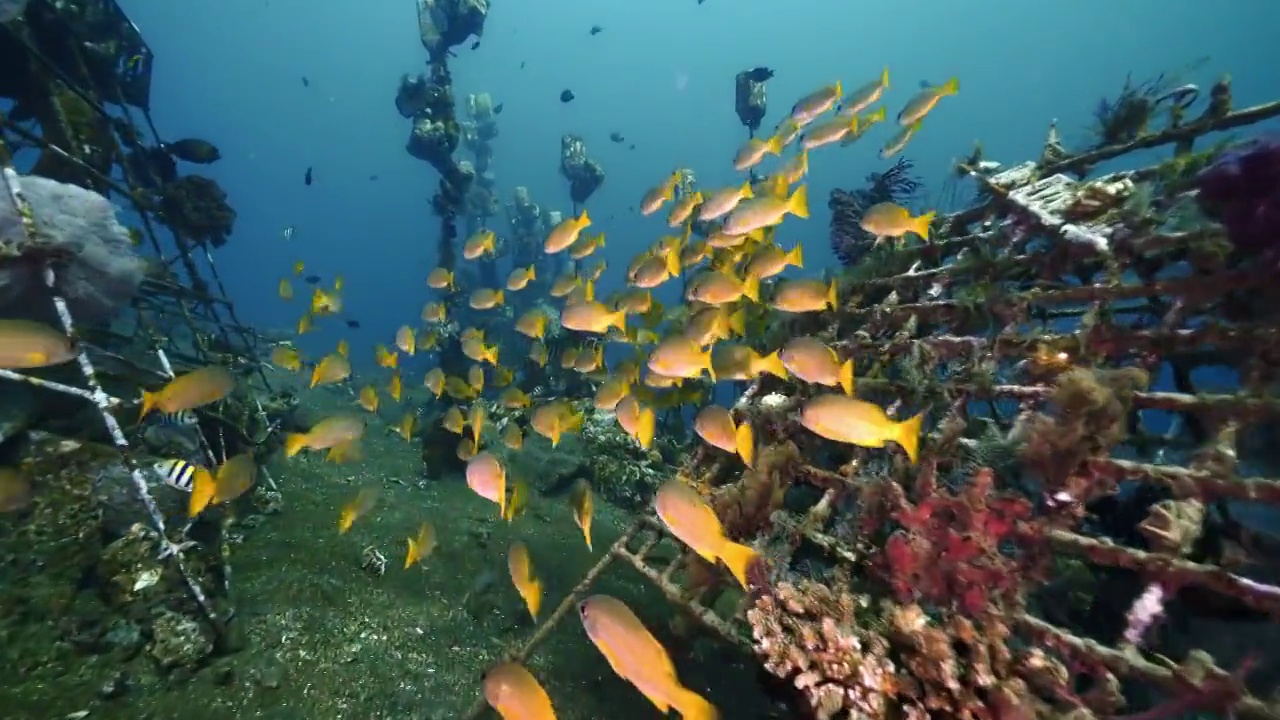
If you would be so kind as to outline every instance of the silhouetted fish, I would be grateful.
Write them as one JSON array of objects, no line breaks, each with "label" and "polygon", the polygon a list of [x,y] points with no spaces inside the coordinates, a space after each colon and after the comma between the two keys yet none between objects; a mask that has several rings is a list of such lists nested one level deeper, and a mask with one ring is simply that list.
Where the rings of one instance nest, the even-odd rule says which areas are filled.
[{"label": "silhouetted fish", "polygon": [[526,64],[525,61],[521,61],[520,66],[521,69],[524,69]]},{"label": "silhouetted fish", "polygon": [[493,107],[493,111],[495,115],[501,113],[504,107],[503,103],[499,103]]},{"label": "silhouetted fish", "polygon": [[471,46],[471,50],[475,50],[479,48],[480,44],[480,40],[476,40]]},{"label": "silhouetted fish", "polygon": [[310,85],[309,79],[305,76],[301,76],[301,80],[304,87],[309,87]]},{"label": "silhouetted fish", "polygon": [[598,25],[593,25],[590,29],[590,34],[593,36],[603,32],[604,28]]},{"label": "silhouetted fish", "polygon": [[312,167],[309,166],[306,171],[304,178],[304,184],[308,186],[312,185],[313,179],[313,174]]},{"label": "silhouetted fish", "polygon": [[317,275],[309,275],[304,278],[304,280],[306,283],[314,285],[320,282],[321,277]]},{"label": "silhouetted fish", "polygon": [[625,143],[625,137],[619,132],[612,132],[609,136],[610,140],[616,143]]},{"label": "silhouetted fish", "polygon": [[566,103],[570,102],[575,99],[575,95],[570,89],[565,89],[560,95],[560,100],[562,103]]},{"label": "silhouetted fish", "polygon": [[774,76],[774,71],[767,67],[761,66],[753,69],[748,72],[748,76],[751,81],[758,83],[763,83],[770,79]]},{"label": "silhouetted fish", "polygon": [[379,179],[379,175],[375,174],[373,174],[369,176],[369,180],[371,181],[375,181]]},{"label": "silhouetted fish", "polygon": [[217,147],[206,141],[195,138],[188,138],[169,143],[160,144],[161,149],[178,159],[183,161],[201,164],[210,164],[220,159],[221,155]]},{"label": "silhouetted fish", "polygon": [[359,321],[355,320],[346,320],[345,323],[349,328],[355,329],[359,329],[361,326]]}]

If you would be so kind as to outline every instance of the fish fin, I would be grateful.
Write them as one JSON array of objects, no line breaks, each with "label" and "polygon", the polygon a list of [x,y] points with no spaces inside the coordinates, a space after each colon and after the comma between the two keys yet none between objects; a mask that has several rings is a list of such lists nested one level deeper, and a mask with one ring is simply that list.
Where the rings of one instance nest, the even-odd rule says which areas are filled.
[{"label": "fish fin", "polygon": [[778,351],[775,351],[762,359],[760,366],[760,370],[768,373],[782,380],[786,380],[789,375],[781,359]]},{"label": "fish fin", "polygon": [[410,567],[417,561],[420,556],[420,551],[414,538],[407,538],[408,546],[403,568],[407,569]]},{"label": "fish fin", "polygon": [[843,95],[842,87],[842,81],[837,80],[834,86],[834,94],[837,99]]},{"label": "fish fin", "polygon": [[916,233],[925,242],[929,241],[930,227],[931,223],[936,215],[936,211],[930,211],[921,215],[913,220],[913,224],[912,231]]},{"label": "fish fin", "polygon": [[216,493],[216,482],[213,476],[207,469],[197,466],[194,470],[192,490],[189,500],[188,514],[190,518],[195,518],[211,503]]},{"label": "fish fin", "polygon": [[624,310],[620,310],[615,313],[612,316],[609,323],[612,327],[616,327],[620,332],[625,333],[626,331],[626,314]]},{"label": "fish fin", "polygon": [[754,276],[747,276],[742,283],[742,294],[752,301],[758,303],[759,301],[759,279]]},{"label": "fish fin", "polygon": [[959,82],[958,77],[953,77],[939,88],[940,94],[945,96],[948,95],[954,95],[958,93],[959,89]]},{"label": "fish fin", "polygon": [[717,708],[704,698],[696,693],[683,687],[676,687],[671,700],[671,705],[680,715],[683,720],[719,720],[721,716]]},{"label": "fish fin", "polygon": [[727,319],[727,323],[730,331],[740,337],[745,335],[745,308],[739,308],[737,311],[730,313]]},{"label": "fish fin", "polygon": [[742,459],[745,465],[749,468],[753,466],[754,454],[755,447],[753,430],[751,425],[748,421],[744,421],[736,427],[735,436],[735,443],[738,454]]},{"label": "fish fin", "polygon": [[591,225],[591,220],[585,207],[576,220],[576,222],[579,228],[584,228]]},{"label": "fish fin", "polygon": [[740,190],[740,200],[750,199],[754,197],[754,193],[751,184],[750,180],[747,180]]},{"label": "fish fin", "polygon": [[306,434],[302,433],[290,433],[286,435],[285,446],[285,451],[286,457],[292,457],[298,453],[303,447],[306,441]]},{"label": "fish fin", "polygon": [[875,111],[866,116],[864,120],[870,123],[885,121],[886,113],[886,109],[882,106]]},{"label": "fish fin", "polygon": [[854,376],[854,362],[851,357],[839,368],[839,382],[846,395],[853,396],[855,387]]},{"label": "fish fin", "polygon": [[880,78],[880,84],[882,88],[886,90],[890,88],[889,72],[887,66],[885,66],[882,71]]},{"label": "fish fin", "polygon": [[801,184],[790,197],[787,202],[787,211],[803,219],[808,219],[810,215],[808,205],[807,185]]},{"label": "fish fin", "polygon": [[782,137],[778,135],[773,135],[765,144],[766,153],[767,152],[774,155],[780,155],[784,147],[782,141]]},{"label": "fish fin", "polygon": [[503,290],[500,289],[495,291],[495,299],[497,305],[503,305],[505,297]]},{"label": "fish fin", "polygon": [[528,280],[532,281],[537,279],[536,274],[536,266],[531,264],[528,268]]},{"label": "fish fin", "polygon": [[589,552],[593,552],[592,541],[590,529],[591,527],[589,522],[585,522],[582,526],[585,541],[588,548]]},{"label": "fish fin", "polygon": [[643,449],[647,450],[651,445],[655,434],[656,420],[656,413],[650,408],[643,408],[639,414],[637,429],[637,441]]},{"label": "fish fin", "polygon": [[797,268],[803,269],[803,257],[802,244],[797,242],[796,246],[785,255],[785,261]]},{"label": "fish fin", "polygon": [[748,546],[725,539],[723,545],[718,549],[717,557],[732,573],[744,589],[748,589],[747,572],[752,563],[758,561],[759,555],[755,550]]},{"label": "fish fin", "polygon": [[896,425],[893,438],[906,452],[912,464],[917,463],[922,423],[926,411],[922,411],[913,417]]},{"label": "fish fin", "polygon": [[837,284],[835,279],[833,278],[829,284],[827,296],[827,300],[832,310],[838,308],[837,289]]},{"label": "fish fin", "polygon": [[708,348],[703,355],[703,365],[712,383],[717,382],[715,373],[711,347]]},{"label": "fish fin", "polygon": [[141,406],[138,422],[140,423],[148,414],[151,410],[155,409],[159,393],[150,393],[152,392],[142,391]]}]

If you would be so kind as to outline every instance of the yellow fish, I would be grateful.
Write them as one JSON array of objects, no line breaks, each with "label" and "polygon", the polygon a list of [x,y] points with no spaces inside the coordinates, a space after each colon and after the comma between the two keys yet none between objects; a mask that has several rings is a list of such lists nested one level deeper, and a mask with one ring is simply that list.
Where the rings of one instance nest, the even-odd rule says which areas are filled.
[{"label": "yellow fish", "polygon": [[282,345],[274,347],[271,354],[271,360],[273,364],[285,369],[296,372],[301,368],[301,357],[298,351],[294,348]]},{"label": "yellow fish", "polygon": [[486,419],[487,413],[484,407],[478,400],[469,407],[468,416],[468,424],[472,431],[472,436],[478,448],[480,443],[482,430]]},{"label": "yellow fish", "polygon": [[439,302],[430,302],[425,304],[421,313],[421,319],[425,322],[438,324],[446,322],[447,316],[447,311],[445,305]]},{"label": "yellow fish", "polygon": [[303,261],[296,261],[293,266],[293,274],[296,276],[300,276],[304,272],[305,266]]},{"label": "yellow fish", "polygon": [[577,218],[567,218],[563,220],[552,229],[545,240],[544,247],[545,252],[552,254],[561,252],[576,242],[582,230],[591,225],[591,221],[586,210],[585,208]]},{"label": "yellow fish", "polygon": [[393,369],[398,367],[398,354],[394,351],[392,351],[380,344],[375,347],[375,360],[378,365],[385,368]]},{"label": "yellow fish", "polygon": [[338,313],[342,311],[343,305],[341,297],[334,292],[332,293],[317,287],[313,291],[310,311],[312,315],[325,315]]},{"label": "yellow fish", "polygon": [[627,395],[620,400],[615,408],[615,414],[619,424],[629,436],[633,438],[643,449],[648,449],[654,437],[656,422],[656,416],[654,410],[641,404],[633,395]]},{"label": "yellow fish", "polygon": [[515,450],[520,450],[523,445],[523,435],[518,425],[511,421],[506,427],[503,434],[503,443],[508,449]]},{"label": "yellow fish", "polygon": [[355,498],[342,507],[338,523],[339,533],[344,534],[349,531],[355,521],[361,517],[367,515],[376,505],[380,495],[380,489],[371,486],[360,489]]},{"label": "yellow fish", "polygon": [[454,280],[454,274],[446,268],[442,267],[437,267],[430,272],[426,279],[426,284],[433,289],[446,289],[451,290],[455,289]]},{"label": "yellow fish", "polygon": [[744,171],[748,170],[761,162],[766,154],[778,155],[782,152],[783,146],[782,137],[774,136],[767,139],[751,138],[739,149],[735,155],[733,163],[735,170]]},{"label": "yellow fish", "polygon": [[338,448],[349,449],[353,448],[353,444],[363,436],[365,428],[364,420],[358,416],[340,415],[329,417],[319,422],[306,433],[288,433],[285,439],[285,457],[292,457],[303,449],[322,450],[333,450]]},{"label": "yellow fish", "polygon": [[754,453],[754,437],[751,425],[745,421],[740,424],[735,423],[729,410],[715,405],[710,405],[703,408],[695,418],[695,431],[707,443],[727,452],[738,454],[748,468],[752,466]]},{"label": "yellow fish", "polygon": [[483,366],[478,364],[470,366],[468,370],[468,377],[467,381],[473,390],[478,394],[483,391],[485,377],[484,373]]},{"label": "yellow fish", "polygon": [[333,384],[344,380],[351,375],[351,367],[348,359],[336,353],[325,356],[316,366],[311,377],[310,387],[314,388],[319,385]]},{"label": "yellow fish", "polygon": [[349,343],[344,339],[338,342],[336,350],[338,354],[343,356],[349,358],[349,352],[350,350]]},{"label": "yellow fish", "polygon": [[541,604],[543,589],[543,584],[537,576],[527,548],[522,542],[516,541],[510,547],[508,557],[508,567],[513,584],[524,601],[533,620],[537,620]]},{"label": "yellow fish", "polygon": [[879,406],[846,395],[830,393],[816,396],[806,401],[801,412],[801,424],[816,434],[827,439],[868,448],[881,448],[892,440],[904,449],[913,464],[917,461],[924,411],[903,422],[897,422],[889,418]]},{"label": "yellow fish", "polygon": [[570,496],[570,503],[574,516],[575,521],[582,530],[589,552],[593,551],[592,545],[591,530],[593,511],[593,498],[590,484],[584,478],[580,478],[574,483]]},{"label": "yellow fish", "polygon": [[423,522],[416,536],[407,538],[407,551],[403,568],[407,569],[416,564],[420,564],[432,554],[437,544],[437,537],[434,526],[428,522]]},{"label": "yellow fish", "polygon": [[400,327],[396,334],[395,341],[396,346],[403,352],[410,356],[414,355],[417,348],[417,344],[415,338],[414,330],[408,326],[406,325]]},{"label": "yellow fish", "polygon": [[299,320],[297,324],[297,333],[300,335],[307,333],[312,329],[313,320],[311,314],[304,314]]},{"label": "yellow fish", "polygon": [[776,287],[771,304],[775,309],[793,313],[813,312],[837,308],[837,285],[833,278],[828,284],[818,279],[806,278],[781,280]]},{"label": "yellow fish", "polygon": [[496,234],[490,230],[480,230],[465,241],[463,253],[465,259],[470,260],[474,260],[484,255],[493,255],[495,250],[496,242]]},{"label": "yellow fish", "polygon": [[398,402],[401,400],[402,390],[402,381],[399,371],[394,371],[388,384],[388,392],[394,400]]},{"label": "yellow fish", "polygon": [[[155,393],[143,391],[139,421],[154,409],[169,414],[196,408],[225,399],[235,388],[235,379],[226,369],[216,366],[207,366],[177,377]],[[38,350],[45,357],[56,359],[60,357],[55,350]],[[25,346],[29,356],[37,352],[30,350],[35,344],[29,344]],[[0,338],[3,338],[3,326],[0,326]],[[0,354],[10,352],[6,347]],[[42,362],[36,368],[50,363]],[[5,321],[11,323],[18,321]]]},{"label": "yellow fish", "polygon": [[672,534],[710,563],[721,562],[730,570],[744,589],[748,588],[748,570],[752,564],[759,561],[759,554],[748,546],[727,539],[721,522],[715,512],[698,493],[682,482],[674,478],[665,482],[659,489],[655,499],[657,514]]},{"label": "yellow fish", "polygon": [[442,421],[442,426],[450,432],[457,434],[461,434],[465,426],[465,419],[461,411],[456,407],[450,407],[446,412]]},{"label": "yellow fish", "polygon": [[412,441],[416,420],[416,416],[412,411],[408,411],[404,416],[400,422],[395,428],[397,433],[407,442]]},{"label": "yellow fish", "polygon": [[441,368],[437,367],[428,371],[424,379],[424,384],[433,394],[437,398],[439,398],[444,388],[446,376],[444,372]]},{"label": "yellow fish", "polygon": [[888,69],[886,66],[878,78],[865,84],[856,90],[846,95],[840,102],[839,114],[849,116],[858,114],[880,99],[884,91],[890,87]]},{"label": "yellow fish", "polygon": [[556,720],[556,715],[550,699],[545,690],[527,669],[520,665],[509,662],[504,662],[487,671],[482,678],[484,696],[486,701],[499,715],[504,720]]},{"label": "yellow fish", "polygon": [[740,203],[727,217],[722,228],[725,233],[733,235],[740,235],[781,223],[788,213],[807,220],[809,214],[806,185],[800,185],[790,196],[784,199],[770,196],[760,197]]},{"label": "yellow fish", "polygon": [[668,216],[667,221],[669,227],[674,228],[679,227],[690,218],[695,208],[704,201],[704,195],[700,192],[685,193],[677,200]]},{"label": "yellow fish", "polygon": [[839,386],[851,397],[854,393],[854,364],[852,358],[842,363],[834,350],[821,341],[812,337],[803,336],[792,338],[779,352],[779,356],[786,369],[794,376],[806,382],[830,386]]},{"label": "yellow fish", "polygon": [[283,278],[279,281],[278,290],[278,294],[281,299],[288,300],[292,300],[294,297],[294,290],[292,285],[287,278]]},{"label": "yellow fish", "polygon": [[561,313],[561,326],[567,329],[583,332],[601,334],[607,332],[609,328],[617,328],[625,333],[626,327],[626,315],[624,311],[612,311],[603,304],[592,301],[583,302],[566,306]]},{"label": "yellow fish", "polygon": [[367,411],[372,413],[376,413],[379,405],[379,399],[376,390],[373,386],[366,386],[361,389],[358,399],[358,404]]},{"label": "yellow fish", "polygon": [[640,207],[641,214],[645,216],[651,215],[661,208],[664,203],[673,199],[676,188],[682,178],[682,174],[678,169],[665,179],[657,186],[647,191],[641,200]]},{"label": "yellow fish", "polygon": [[526,482],[520,479],[516,479],[511,484],[511,490],[510,495],[502,511],[503,517],[506,521],[511,522],[520,515],[528,504],[530,490]]},{"label": "yellow fish", "polygon": [[536,280],[536,271],[535,266],[531,264],[527,267],[514,269],[509,275],[506,285],[507,290],[513,292],[524,289],[531,281]]},{"label": "yellow fish", "polygon": [[488,310],[502,305],[504,301],[504,291],[500,289],[480,288],[473,291],[469,298],[469,304],[472,309],[481,310]]},{"label": "yellow fish", "polygon": [[580,430],[584,418],[583,414],[575,410],[571,404],[564,400],[554,400],[535,409],[530,419],[530,424],[534,431],[551,441],[553,448],[557,446],[563,434],[567,432],[576,432]]},{"label": "yellow fish", "polygon": [[958,94],[959,84],[958,78],[952,77],[949,81],[941,85],[923,89],[907,103],[897,117],[897,121],[900,126],[906,127],[914,125],[922,120],[927,114],[933,110],[942,97]]},{"label": "yellow fish", "polygon": [[461,343],[462,352],[470,359],[477,362],[487,362],[495,367],[498,363],[498,348],[493,345],[486,345],[483,341],[478,338],[469,338]]},{"label": "yellow fish", "polygon": [[913,218],[909,211],[891,202],[884,202],[872,206],[863,215],[860,221],[861,228],[871,234],[875,235],[877,244],[885,238],[901,238],[908,232],[916,234],[925,242],[929,240],[930,225],[936,214],[934,210]]}]

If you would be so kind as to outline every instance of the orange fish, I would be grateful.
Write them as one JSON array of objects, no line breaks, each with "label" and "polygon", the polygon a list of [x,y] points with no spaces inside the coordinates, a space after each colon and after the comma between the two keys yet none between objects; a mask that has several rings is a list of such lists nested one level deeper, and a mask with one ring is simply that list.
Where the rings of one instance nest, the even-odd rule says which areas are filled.
[{"label": "orange fish", "polygon": [[802,336],[793,338],[778,352],[783,364],[795,377],[807,382],[828,386],[840,386],[848,396],[854,394],[854,360],[850,359],[842,363],[836,352],[824,343],[813,337]]},{"label": "orange fish", "polygon": [[499,518],[505,515],[506,490],[506,471],[499,459],[488,451],[474,455],[468,462],[466,472],[467,486],[482,497],[499,505]]},{"label": "orange fish", "polygon": [[740,424],[735,423],[729,410],[716,405],[709,405],[700,410],[695,419],[695,431],[706,442],[727,452],[738,454],[748,467],[752,466],[754,450],[754,437],[751,425],[745,421]]},{"label": "orange fish", "polygon": [[503,720],[557,720],[550,698],[538,682],[523,666],[509,662],[499,664],[485,673],[483,677],[483,691],[486,702],[497,712]]},{"label": "orange fish", "polygon": [[846,395],[834,394],[824,394],[809,399],[802,408],[800,423],[813,432],[827,439],[868,448],[883,448],[888,441],[894,441],[904,449],[912,463],[916,463],[924,412],[900,423],[890,419],[879,406]]},{"label": "orange fish", "polygon": [[681,684],[669,654],[632,611],[621,601],[606,595],[593,595],[579,603],[578,610],[584,629],[618,676],[630,683],[650,700],[664,715],[675,709],[684,720],[719,720],[719,711],[706,700]]},{"label": "orange fish", "polygon": [[718,560],[724,563],[743,587],[748,588],[747,573],[751,564],[759,560],[759,555],[751,547],[729,540],[725,535],[723,527],[714,510],[692,488],[673,478],[664,483],[659,489],[655,501],[657,513],[671,533],[709,562],[714,563]]},{"label": "orange fish", "polygon": [[198,369],[175,378],[159,391],[154,393],[143,391],[140,421],[152,410],[159,410],[165,413],[174,413],[184,410],[188,410],[222,400],[230,394],[235,386],[235,378],[225,369],[215,365]]},{"label": "orange fish", "polygon": [[540,608],[543,590],[543,584],[536,574],[526,546],[522,542],[516,541],[510,547],[508,557],[508,567],[512,581],[527,607],[532,617],[536,622]]}]

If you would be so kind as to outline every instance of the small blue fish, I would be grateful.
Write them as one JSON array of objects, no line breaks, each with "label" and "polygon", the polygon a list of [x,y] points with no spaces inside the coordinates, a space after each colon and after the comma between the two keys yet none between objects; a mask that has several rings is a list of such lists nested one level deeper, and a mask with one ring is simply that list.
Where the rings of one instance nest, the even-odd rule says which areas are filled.
[{"label": "small blue fish", "polygon": [[179,459],[170,459],[155,463],[153,467],[164,483],[184,492],[191,492],[193,488],[195,475],[197,467],[189,462]]}]

